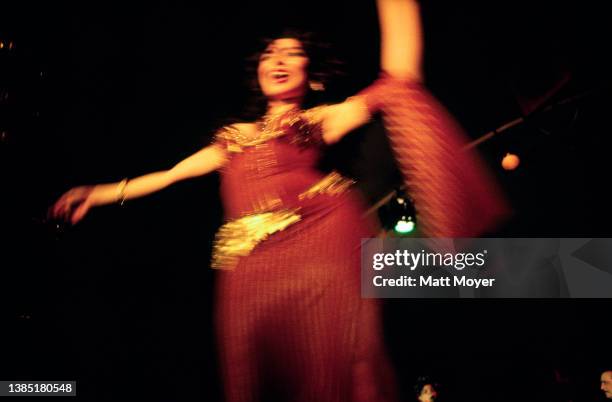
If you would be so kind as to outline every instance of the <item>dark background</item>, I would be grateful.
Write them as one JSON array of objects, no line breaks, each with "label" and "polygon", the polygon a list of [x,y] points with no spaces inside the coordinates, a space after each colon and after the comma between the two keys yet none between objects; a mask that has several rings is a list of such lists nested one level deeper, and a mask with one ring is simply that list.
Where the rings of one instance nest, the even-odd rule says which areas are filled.
[{"label": "dark background", "polygon": [[[354,93],[376,78],[378,58],[377,18],[373,1],[251,2],[247,3],[167,1],[135,3],[3,1],[0,16],[0,84],[1,268],[2,344],[0,380],[78,380],[79,401],[101,401],[134,398],[155,401],[218,400],[219,388],[212,324],[213,273],[208,267],[211,241],[222,216],[215,175],[181,183],[159,193],[124,205],[99,208],[76,227],[59,227],[45,219],[46,208],[70,186],[118,180],[169,167],[206,144],[221,120],[239,114],[247,101],[245,62],[259,37],[293,24],[322,33],[346,62],[346,75],[328,90],[339,99]],[[483,3],[430,0],[422,4],[426,43],[425,72],[429,88],[448,107],[474,139],[522,115],[527,122],[503,132],[478,147],[500,181],[516,213],[494,236],[611,237],[608,188],[610,82],[607,55],[612,28],[602,2],[500,1]],[[551,401],[590,401],[600,399],[599,370],[612,364],[609,330],[612,303],[607,300],[396,300],[386,304],[388,344],[406,400],[411,400],[410,387],[418,374],[434,373],[447,388],[447,400],[478,401],[542,400]],[[380,124],[376,122],[352,136],[336,150],[333,159],[360,178],[367,198],[373,202],[393,188],[395,175]],[[519,169],[504,172],[498,164],[507,151],[522,157]]]}]

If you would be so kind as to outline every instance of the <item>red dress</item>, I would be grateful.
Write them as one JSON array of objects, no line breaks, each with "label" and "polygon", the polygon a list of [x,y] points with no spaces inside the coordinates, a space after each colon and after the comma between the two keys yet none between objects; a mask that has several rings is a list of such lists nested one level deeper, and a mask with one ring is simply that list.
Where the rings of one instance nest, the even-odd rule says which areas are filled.
[{"label": "red dress", "polygon": [[[322,149],[320,128],[312,111],[291,112],[278,131],[266,138],[252,141],[240,137],[237,131],[226,130],[217,138],[230,152],[230,161],[223,169],[221,187],[227,218],[230,222],[247,222],[221,231],[216,250],[216,254],[231,254],[232,248],[241,250],[236,256],[217,255],[216,264],[220,269],[232,264],[233,270],[221,270],[218,277],[216,317],[225,393],[227,402],[248,401],[306,401],[310,402],[385,401],[394,399],[393,382],[383,349],[377,301],[360,298],[360,239],[375,235],[375,224],[363,217],[364,209],[358,194],[347,188],[347,183],[334,174],[327,176],[315,168]],[[244,237],[259,236],[248,231],[250,226],[259,229],[267,225],[273,229],[252,242]]]},{"label": "red dress", "polygon": [[[278,126],[259,139],[242,138],[237,130],[223,130],[217,140],[231,153],[231,160],[222,171],[222,194],[229,222],[220,231],[213,265],[220,268],[235,267],[220,273],[217,300],[217,325],[227,402],[281,400],[317,402],[338,401],[386,401],[395,399],[393,379],[383,348],[377,300],[360,298],[360,239],[375,234],[375,224],[363,218],[364,208],[358,196],[336,176],[326,176],[315,168],[322,149],[321,131],[316,108],[302,112],[293,112],[283,118]],[[490,229],[507,214],[507,206],[477,155],[465,149],[466,137],[445,109],[420,85],[385,76],[361,93],[371,113],[382,111],[388,135],[408,190],[416,205],[418,223],[424,236],[443,237],[474,237]]]}]

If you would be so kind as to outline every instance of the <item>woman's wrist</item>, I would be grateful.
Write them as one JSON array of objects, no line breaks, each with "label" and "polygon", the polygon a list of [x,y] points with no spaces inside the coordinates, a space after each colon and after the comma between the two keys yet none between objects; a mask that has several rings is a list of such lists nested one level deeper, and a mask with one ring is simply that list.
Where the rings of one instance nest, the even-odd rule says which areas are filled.
[{"label": "woman's wrist", "polygon": [[129,178],[125,178],[119,182],[116,189],[116,195],[115,202],[121,205],[123,205],[126,199],[126,188],[129,181]]},{"label": "woman's wrist", "polygon": [[121,204],[125,199],[125,188],[127,185],[127,178],[119,182],[95,185],[91,187],[89,197],[88,195],[89,201],[92,206],[99,206],[117,203]]}]

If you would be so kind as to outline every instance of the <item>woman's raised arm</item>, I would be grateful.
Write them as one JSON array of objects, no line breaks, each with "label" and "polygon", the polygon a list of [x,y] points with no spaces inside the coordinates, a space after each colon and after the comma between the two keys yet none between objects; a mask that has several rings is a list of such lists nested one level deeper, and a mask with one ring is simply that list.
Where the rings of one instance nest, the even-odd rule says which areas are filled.
[{"label": "woman's raised arm", "polygon": [[[468,138],[455,120],[421,83],[422,38],[419,6],[416,0],[377,0],[381,35],[381,76],[377,81],[355,96],[342,103],[328,108],[329,118],[324,119],[324,139],[331,143],[346,134],[348,128],[354,128],[371,114],[381,110],[388,138],[406,187],[415,204],[420,231],[425,237],[474,237],[495,229],[496,225],[508,216],[509,208],[501,192],[484,164],[475,152],[463,150]],[[331,128],[326,134],[326,125]]]},{"label": "woman's raised arm", "polygon": [[377,0],[377,5],[380,25],[381,45],[381,71],[394,78],[418,81],[422,81],[422,61],[423,43],[419,3],[415,0]]},{"label": "woman's raised arm", "polygon": [[[377,5],[380,24],[381,53],[380,62],[381,76],[402,81],[420,82],[422,78],[422,52],[423,44],[419,5],[416,0],[377,0]],[[376,111],[364,96],[354,96],[341,103],[330,106],[324,109],[323,122],[323,138],[326,143],[333,143],[338,141],[345,135],[354,129],[368,122],[372,113]]]}]

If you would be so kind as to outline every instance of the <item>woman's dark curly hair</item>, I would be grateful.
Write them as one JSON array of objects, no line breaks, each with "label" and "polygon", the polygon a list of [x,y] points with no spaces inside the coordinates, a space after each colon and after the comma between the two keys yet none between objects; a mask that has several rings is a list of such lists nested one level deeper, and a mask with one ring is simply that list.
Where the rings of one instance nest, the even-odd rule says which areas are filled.
[{"label": "woman's dark curly hair", "polygon": [[[247,84],[251,94],[251,99],[244,114],[244,118],[253,119],[261,117],[265,112],[267,104],[267,99],[261,92],[257,77],[257,69],[260,57],[270,43],[279,38],[291,38],[299,40],[309,60],[309,64],[307,68],[308,79],[320,82],[325,88],[329,88],[329,84],[332,79],[344,74],[341,69],[343,63],[332,54],[332,48],[330,44],[320,39],[316,34],[292,28],[283,30],[260,40],[256,51],[247,60],[246,71],[248,79]],[[309,108],[330,100],[329,91],[314,91],[309,89],[304,100],[303,107]]]}]

